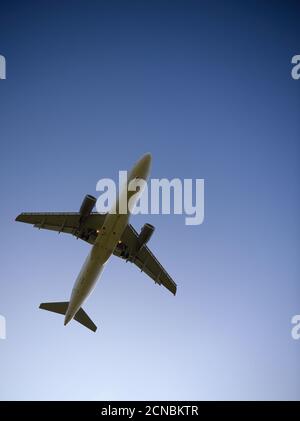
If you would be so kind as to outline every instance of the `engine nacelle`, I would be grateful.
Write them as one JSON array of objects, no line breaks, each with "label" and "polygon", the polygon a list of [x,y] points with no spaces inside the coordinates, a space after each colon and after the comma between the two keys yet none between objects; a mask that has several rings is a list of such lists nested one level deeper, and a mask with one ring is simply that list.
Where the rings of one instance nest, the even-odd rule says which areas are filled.
[{"label": "engine nacelle", "polygon": [[81,221],[87,218],[90,214],[97,200],[96,198],[90,195],[86,195],[82,203],[79,211],[80,215],[80,219]]},{"label": "engine nacelle", "polygon": [[148,223],[146,223],[142,228],[138,238],[138,250],[140,250],[150,239],[155,229],[156,228],[152,225]]}]

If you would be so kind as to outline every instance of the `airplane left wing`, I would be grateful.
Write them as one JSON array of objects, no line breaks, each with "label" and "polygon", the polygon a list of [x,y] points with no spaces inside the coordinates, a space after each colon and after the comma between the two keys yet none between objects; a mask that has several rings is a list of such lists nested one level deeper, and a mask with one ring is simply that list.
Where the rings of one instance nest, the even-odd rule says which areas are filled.
[{"label": "airplane left wing", "polygon": [[63,213],[59,212],[49,212],[45,213],[22,213],[16,217],[16,221],[32,224],[36,228],[49,230],[71,234],[93,245],[97,236],[97,232],[101,227],[105,218],[105,214],[91,213],[83,222],[79,221],[81,216],[79,212],[67,212]]},{"label": "airplane left wing", "polygon": [[178,287],[171,277],[146,245],[145,245],[136,252],[136,248],[139,235],[131,225],[127,225],[123,234],[122,233],[121,239],[114,252],[115,255],[133,263],[143,272],[144,272],[158,284],[162,285],[175,295]]}]

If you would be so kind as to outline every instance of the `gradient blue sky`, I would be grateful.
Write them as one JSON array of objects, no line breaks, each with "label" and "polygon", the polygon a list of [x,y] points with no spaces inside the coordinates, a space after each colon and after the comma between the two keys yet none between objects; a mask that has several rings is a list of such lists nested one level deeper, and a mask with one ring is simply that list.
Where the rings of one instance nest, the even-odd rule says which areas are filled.
[{"label": "gradient blue sky", "polygon": [[[2,1],[0,12],[0,53],[7,58],[7,80],[0,81],[1,209],[1,246],[0,313],[7,318],[7,340],[0,340],[0,399],[96,399],[300,399],[300,343],[291,339],[291,316],[300,313],[299,286],[299,130],[300,82],[291,78],[291,57],[300,53],[299,2],[293,1],[89,1]],[[137,229],[146,221],[157,226],[150,246],[179,285],[176,298],[156,285],[133,266],[113,257],[85,308],[99,328],[96,335],[74,322],[64,328],[62,317],[37,309],[40,301],[66,301],[90,246],[71,237],[34,229],[13,221],[21,211],[77,211],[85,193],[96,194],[95,187],[99,177],[117,177],[118,169],[126,169],[147,150],[153,153],[152,177],[205,178],[205,223],[197,227],[185,227],[183,216],[137,216],[131,221]]]}]

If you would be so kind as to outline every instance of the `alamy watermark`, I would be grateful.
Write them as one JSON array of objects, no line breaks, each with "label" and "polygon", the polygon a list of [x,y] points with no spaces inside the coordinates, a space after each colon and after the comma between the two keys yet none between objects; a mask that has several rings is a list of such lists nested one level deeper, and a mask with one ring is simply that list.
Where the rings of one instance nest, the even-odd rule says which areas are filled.
[{"label": "alamy watermark", "polygon": [[6,320],[4,316],[0,315],[0,339],[6,339]]},{"label": "alamy watermark", "polygon": [[[300,338],[300,315],[294,315],[291,320],[291,323],[293,326],[291,330],[291,335],[294,340],[299,340]],[[291,75],[294,80],[299,80],[300,78],[300,55],[294,55],[292,58],[291,63],[294,65],[291,72]]]},{"label": "alamy watermark", "polygon": [[293,79],[296,80],[300,79],[300,55],[294,55],[292,58],[291,63],[295,65],[294,66],[292,69],[291,74]]},{"label": "alamy watermark", "polygon": [[6,79],[6,60],[4,56],[2,55],[0,55],[0,79]]},{"label": "alamy watermark", "polygon": [[126,214],[129,212],[133,214],[169,215],[173,213],[177,215],[185,215],[185,225],[199,225],[203,223],[204,219],[204,179],[183,179],[175,178],[171,180],[165,178],[161,179],[150,179],[148,184],[144,179],[136,178],[128,182],[127,171],[119,171],[118,189],[114,180],[106,178],[99,180],[96,186],[96,190],[101,193],[96,203],[97,212],[102,213],[113,213]]},{"label": "alamy watermark", "polygon": [[294,340],[299,340],[300,338],[300,315],[294,315],[291,320],[291,322],[293,326],[291,331],[291,335]]}]

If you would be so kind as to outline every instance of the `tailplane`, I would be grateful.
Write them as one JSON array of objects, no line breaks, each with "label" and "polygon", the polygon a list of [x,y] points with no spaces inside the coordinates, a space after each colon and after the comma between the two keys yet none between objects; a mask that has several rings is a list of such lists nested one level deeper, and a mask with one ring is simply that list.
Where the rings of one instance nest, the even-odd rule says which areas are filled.
[{"label": "tailplane", "polygon": [[[49,303],[41,303],[39,307],[39,308],[56,313],[58,313],[64,315],[66,314],[68,308],[69,302],[53,302]],[[82,308],[80,308],[74,317],[75,320],[84,326],[91,330],[95,332],[97,329],[97,327]]]}]

